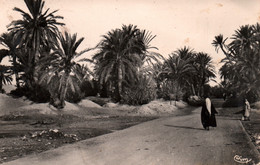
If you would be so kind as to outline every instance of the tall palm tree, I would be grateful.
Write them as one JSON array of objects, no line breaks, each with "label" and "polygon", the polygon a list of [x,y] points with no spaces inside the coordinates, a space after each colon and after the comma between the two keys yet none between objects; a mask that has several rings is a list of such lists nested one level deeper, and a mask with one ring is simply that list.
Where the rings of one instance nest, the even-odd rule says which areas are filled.
[{"label": "tall palm tree", "polygon": [[55,42],[58,31],[57,25],[65,25],[57,21],[57,19],[62,19],[63,17],[54,15],[58,10],[52,11],[54,12],[49,12],[49,8],[44,12],[43,9],[45,2],[41,0],[24,0],[25,3],[30,13],[27,13],[20,8],[14,7],[14,11],[20,12],[24,19],[17,20],[12,22],[9,26],[8,30],[13,32],[17,38],[21,39],[19,47],[23,46],[27,48],[32,50],[31,56],[33,56],[34,74],[34,78],[37,82],[38,74],[35,70],[40,57],[40,52],[42,48],[50,43]]},{"label": "tall palm tree", "polygon": [[[180,58],[188,63],[193,66],[195,61],[195,54],[194,50],[189,47],[183,46],[185,47],[176,50],[173,54],[174,54],[180,57]],[[195,82],[196,78],[195,76],[194,78],[194,74],[190,74],[190,76],[186,77],[186,81],[185,86],[187,83],[187,86],[185,87],[187,90],[191,89],[191,94],[196,95],[195,89],[196,81]]]},{"label": "tall palm tree", "polygon": [[148,45],[154,37],[137,28],[137,26],[129,25],[123,25],[122,29],[116,29],[111,31],[104,35],[102,40],[99,45],[99,51],[93,58],[96,62],[95,71],[99,78],[99,82],[102,84],[110,84],[111,88],[115,88],[114,94],[116,94],[116,99],[118,102],[121,98],[123,88],[123,84],[130,84],[134,82],[137,78],[137,73],[138,69],[142,66],[147,50],[150,46]]},{"label": "tall palm tree", "polygon": [[66,31],[64,35],[60,34],[58,36],[58,41],[54,43],[53,48],[53,53],[48,57],[42,59],[43,62],[40,68],[46,71],[41,76],[40,82],[48,84],[55,82],[58,88],[57,91],[59,96],[57,96],[60,102],[60,105],[56,105],[60,108],[63,108],[65,105],[65,97],[67,93],[68,87],[74,92],[79,91],[79,83],[84,79],[89,78],[84,75],[78,72],[79,66],[76,59],[84,53],[92,49],[86,49],[80,52],[77,52],[77,49],[82,42],[84,38],[77,39],[77,34],[70,35]]},{"label": "tall palm tree", "polygon": [[226,56],[222,61],[222,62],[227,61],[229,61],[229,63],[233,63],[234,62],[234,58],[235,54],[232,50],[232,49],[229,48],[229,45],[226,45],[226,40],[229,38],[225,38],[225,40],[222,34],[221,34],[217,36],[215,36],[215,41],[214,39],[212,44],[215,48],[215,49],[217,53],[220,48],[221,50],[224,54]]},{"label": "tall palm tree", "polygon": [[189,47],[184,46],[183,48],[178,49],[173,53],[177,55],[182,59],[185,60],[191,60],[194,56],[195,52]]},{"label": "tall palm tree", "polygon": [[254,34],[253,27],[249,25],[244,25],[246,26],[241,26],[237,31],[236,29],[235,33],[231,39],[232,39],[232,41],[229,45],[231,50],[232,49],[235,52],[239,52],[238,56],[239,55],[243,55],[243,53],[248,53],[244,51],[246,51],[252,48],[250,47],[253,46],[254,42],[253,38]]},{"label": "tall palm tree", "polygon": [[155,35],[151,35],[153,34],[149,31],[144,30],[140,30],[137,35],[137,41],[143,45],[139,45],[142,47],[144,46],[144,51],[140,54],[141,56],[142,62],[143,60],[143,65],[153,66],[159,64],[157,63],[161,64],[165,61],[164,57],[160,54],[154,51],[151,51],[151,49],[159,50],[158,49],[158,48],[153,46],[150,44],[152,40],[157,36]]},{"label": "tall palm tree", "polygon": [[192,65],[189,60],[185,60],[180,58],[182,57],[175,54],[172,54],[168,57],[170,58],[166,60],[166,66],[164,72],[165,74],[164,74],[167,81],[171,82],[172,90],[169,94],[171,94],[175,95],[175,101],[177,100],[178,94],[182,88],[183,89],[186,86],[190,78],[195,71],[193,66]]},{"label": "tall palm tree", "polygon": [[197,74],[196,76],[199,83],[198,86],[198,96],[200,96],[204,95],[204,86],[208,83],[211,78],[215,78],[216,77],[215,73],[215,69],[212,63],[212,58],[206,53],[200,52],[196,54],[195,58],[195,62],[194,66],[196,70]]},{"label": "tall palm tree", "polygon": [[188,60],[184,60],[180,58],[182,57],[172,54],[168,57],[170,58],[166,60],[167,66],[166,70],[168,70],[168,77],[169,79],[173,79],[177,81],[182,84],[186,83],[187,77],[188,77],[194,72],[194,68],[192,66],[189,62]]}]

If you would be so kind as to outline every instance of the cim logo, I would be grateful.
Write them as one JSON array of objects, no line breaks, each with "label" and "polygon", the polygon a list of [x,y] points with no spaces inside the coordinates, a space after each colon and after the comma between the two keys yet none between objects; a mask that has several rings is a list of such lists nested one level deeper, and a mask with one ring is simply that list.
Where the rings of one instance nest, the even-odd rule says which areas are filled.
[{"label": "cim logo", "polygon": [[238,162],[239,163],[248,163],[253,159],[245,158],[241,157],[243,156],[235,155],[234,157],[234,161]]}]

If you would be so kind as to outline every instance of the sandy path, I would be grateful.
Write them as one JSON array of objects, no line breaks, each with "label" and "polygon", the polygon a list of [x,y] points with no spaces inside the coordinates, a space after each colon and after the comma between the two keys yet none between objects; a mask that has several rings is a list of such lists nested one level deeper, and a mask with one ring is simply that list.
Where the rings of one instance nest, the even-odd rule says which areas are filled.
[{"label": "sandy path", "polygon": [[200,121],[199,108],[192,115],[164,118],[140,124],[124,130],[90,139],[74,144],[65,146],[39,154],[33,155],[4,164],[5,165],[25,165],[29,164],[40,165],[100,165],[130,165],[134,164],[143,165],[172,165],[217,164],[239,164],[234,161],[235,154],[244,158],[252,159],[251,161],[258,162],[260,158],[252,144],[249,140],[242,127],[239,120],[236,120],[217,116],[218,127],[209,131],[203,130]]}]

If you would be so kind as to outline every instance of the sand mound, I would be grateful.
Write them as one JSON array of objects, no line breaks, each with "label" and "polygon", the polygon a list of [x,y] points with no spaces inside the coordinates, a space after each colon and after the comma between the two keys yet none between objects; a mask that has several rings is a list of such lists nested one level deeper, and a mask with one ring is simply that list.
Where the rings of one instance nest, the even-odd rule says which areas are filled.
[{"label": "sand mound", "polygon": [[[176,107],[181,108],[185,108],[187,105],[187,103],[181,100],[182,101],[177,101],[176,103]],[[174,102],[174,104],[175,104],[175,103]]]},{"label": "sand mound", "polygon": [[254,108],[260,110],[260,101],[259,101],[255,103],[254,104]]},{"label": "sand mound", "polygon": [[177,108],[174,103],[174,102],[159,100],[155,100],[151,102],[148,104],[143,106],[148,106],[149,108],[153,110],[159,114],[160,113],[171,113],[175,111],[176,109],[177,111]]},{"label": "sand mound", "polygon": [[[22,110],[29,110],[33,111],[33,110],[37,111],[42,114],[57,114],[57,113],[59,110],[48,103],[34,103],[34,104],[22,106],[21,109]],[[74,104],[67,102],[65,102],[65,107],[61,110],[64,111],[78,111],[79,109],[79,107]]]},{"label": "sand mound", "polygon": [[[151,101],[150,103],[140,106],[133,106],[111,103],[113,102],[107,103],[103,106],[103,107],[94,102],[87,99],[83,99],[80,103],[76,104],[65,102],[65,107],[61,110],[64,111],[71,112],[78,111],[83,108],[85,107],[96,108],[108,108],[109,110],[113,110],[113,109],[124,113],[136,115],[151,115],[170,114],[174,112],[178,109],[180,108],[184,108],[187,104],[182,101],[180,101],[176,102],[176,107],[174,101],[170,102],[171,101],[157,100]],[[16,99],[6,95],[2,94],[0,94],[0,115],[3,115],[19,111],[33,111],[38,112],[42,114],[57,114],[59,110],[52,106],[47,103],[33,103],[25,98],[20,98]]]},{"label": "sand mound", "polygon": [[79,106],[84,107],[100,108],[101,108],[101,106],[97,104],[90,100],[86,99],[83,100],[79,103],[78,104]]},{"label": "sand mound", "polygon": [[115,103],[105,103],[107,104],[103,105],[103,107],[112,108],[118,107],[119,105]]},{"label": "sand mound", "polygon": [[0,116],[3,115],[4,115],[17,111],[22,106],[29,105],[31,102],[29,100],[25,100],[21,98],[14,98],[10,96],[4,94],[0,94]]},{"label": "sand mound", "polygon": [[36,104],[37,103],[29,105],[23,106],[21,107],[21,111],[22,110],[34,111],[33,110],[37,111],[42,114],[57,114],[57,112],[56,108],[53,107],[47,103],[38,103]]},{"label": "sand mound", "polygon": [[176,107],[174,101],[170,102],[171,101],[165,101],[161,99],[162,100],[155,100],[150,102],[150,103],[142,105],[143,106],[133,106],[125,105],[111,104],[115,106],[114,107],[110,106],[110,108],[114,108],[118,110],[127,111],[130,113],[141,115],[155,115],[166,114],[170,114],[174,112],[178,109],[181,108],[183,108],[188,105],[185,102],[181,101],[176,102]]},{"label": "sand mound", "polygon": [[137,106],[125,105],[127,104],[122,104],[117,106],[118,110],[128,111],[132,111],[137,108],[135,107]]},{"label": "sand mound", "polygon": [[61,110],[68,111],[78,111],[80,108],[75,104],[65,101],[65,107]]},{"label": "sand mound", "polygon": [[140,107],[139,107],[134,110],[137,114],[142,115],[157,115],[157,112],[153,110],[147,106],[142,106]]}]

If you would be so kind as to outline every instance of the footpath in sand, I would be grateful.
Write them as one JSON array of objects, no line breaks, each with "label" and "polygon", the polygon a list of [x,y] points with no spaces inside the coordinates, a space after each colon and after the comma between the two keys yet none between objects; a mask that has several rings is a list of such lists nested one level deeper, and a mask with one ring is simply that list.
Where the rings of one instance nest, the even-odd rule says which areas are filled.
[{"label": "footpath in sand", "polygon": [[86,140],[73,144],[64,146],[56,149],[22,158],[17,160],[6,163],[3,165],[26,165],[30,164],[37,165],[121,165],[131,165],[135,164],[142,165],[179,165],[210,164],[219,165],[228,164],[228,165],[245,163],[246,161],[250,164],[258,164],[260,160],[259,154],[250,141],[239,120],[227,117],[217,116],[218,127],[207,131],[202,128],[200,121],[200,107],[191,114],[183,116],[171,117],[166,117],[140,124],[121,131],[117,131],[113,133]]}]

